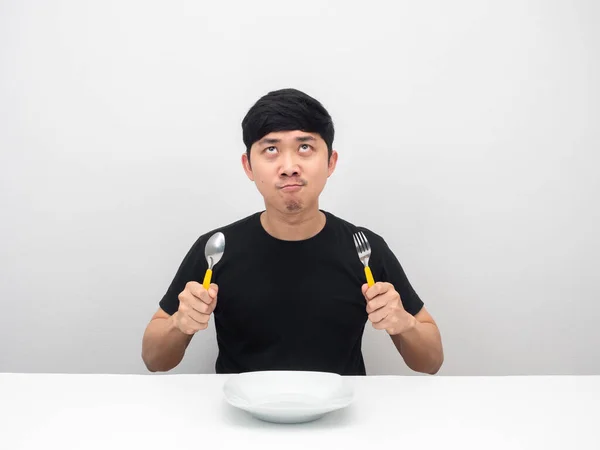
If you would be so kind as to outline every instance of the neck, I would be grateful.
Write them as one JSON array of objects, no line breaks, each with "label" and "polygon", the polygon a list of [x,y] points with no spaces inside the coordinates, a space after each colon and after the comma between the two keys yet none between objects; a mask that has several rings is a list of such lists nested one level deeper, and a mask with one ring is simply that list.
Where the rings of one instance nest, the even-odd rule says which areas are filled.
[{"label": "neck", "polygon": [[278,211],[272,208],[267,207],[260,217],[261,223],[266,232],[272,236],[281,240],[296,241],[308,239],[319,233],[325,225],[326,221],[325,215],[316,207],[310,210],[306,210],[294,213],[289,213]]}]

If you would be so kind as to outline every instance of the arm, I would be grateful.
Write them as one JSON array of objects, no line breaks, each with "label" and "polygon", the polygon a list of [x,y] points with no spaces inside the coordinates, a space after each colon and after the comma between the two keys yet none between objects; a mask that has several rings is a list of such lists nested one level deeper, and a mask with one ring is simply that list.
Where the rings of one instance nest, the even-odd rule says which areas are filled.
[{"label": "arm", "polygon": [[374,328],[387,331],[399,352],[408,366],[413,370],[424,373],[434,374],[438,372],[444,360],[440,332],[435,322],[423,305],[414,316],[406,310],[399,294],[391,283],[384,282],[377,282],[370,289],[366,283],[362,287],[367,303],[366,310]]},{"label": "arm", "polygon": [[194,334],[199,331],[207,328],[210,317],[216,307],[217,301],[218,285],[212,283],[208,291],[199,282],[187,282],[184,290],[178,295],[179,305],[177,310],[171,315],[160,308],[155,314],[147,327],[143,337],[142,346],[142,358],[147,368],[152,372],[161,371],[169,371],[178,365],[183,358],[186,350]]},{"label": "arm", "polygon": [[424,306],[423,302],[415,291],[408,279],[400,263],[385,241],[378,235],[366,230],[377,254],[382,256],[373,259],[373,266],[382,281],[369,288],[367,284],[363,285],[363,292],[367,301],[367,312],[374,328],[387,331],[406,364],[414,371],[431,374],[437,373],[443,363],[444,357],[440,333],[436,323]]},{"label": "arm", "polygon": [[411,316],[414,320],[410,321],[411,325],[404,331],[391,337],[397,349],[407,364],[412,370],[423,373],[434,374],[438,372],[443,363],[444,358],[440,332],[434,320],[427,310],[423,307],[415,316]]},{"label": "arm", "polygon": [[176,327],[174,316],[177,312],[172,316],[160,309],[153,316],[144,333],[142,344],[142,358],[148,370],[152,372],[163,371],[168,371],[174,368],[180,363],[193,336],[185,334]]}]

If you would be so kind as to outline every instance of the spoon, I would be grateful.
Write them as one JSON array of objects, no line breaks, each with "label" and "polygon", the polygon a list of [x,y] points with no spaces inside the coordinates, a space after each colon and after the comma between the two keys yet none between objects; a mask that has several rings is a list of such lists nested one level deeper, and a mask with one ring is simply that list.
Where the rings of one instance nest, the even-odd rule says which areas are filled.
[{"label": "spoon", "polygon": [[205,248],[205,256],[208,263],[208,268],[205,275],[203,283],[203,287],[208,291],[211,281],[213,268],[220,260],[223,255],[225,247],[225,238],[223,232],[217,232],[210,237],[207,242]]}]

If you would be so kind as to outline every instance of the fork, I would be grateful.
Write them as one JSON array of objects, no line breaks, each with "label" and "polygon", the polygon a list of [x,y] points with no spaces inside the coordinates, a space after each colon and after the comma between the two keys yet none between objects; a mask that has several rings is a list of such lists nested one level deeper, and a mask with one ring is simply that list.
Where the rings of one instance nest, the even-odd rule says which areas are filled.
[{"label": "fork", "polygon": [[369,287],[373,286],[374,282],[373,276],[371,270],[369,266],[369,259],[371,255],[371,249],[370,245],[363,232],[359,231],[354,234],[354,241],[356,249],[358,253],[359,258],[363,264],[366,277],[367,281]]}]

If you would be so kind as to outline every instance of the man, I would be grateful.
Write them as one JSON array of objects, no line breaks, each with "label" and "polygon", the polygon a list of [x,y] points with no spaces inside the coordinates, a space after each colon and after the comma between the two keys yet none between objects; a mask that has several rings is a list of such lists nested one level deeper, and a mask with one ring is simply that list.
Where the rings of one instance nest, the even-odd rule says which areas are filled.
[{"label": "man", "polygon": [[[317,100],[293,88],[268,93],[254,104],[241,123],[246,151],[242,156],[243,169],[264,198],[265,210],[202,235],[189,250],[144,334],[142,356],[149,371],[168,371],[179,364],[194,334],[207,328],[210,316],[214,316],[219,353],[216,362],[216,373],[236,373],[261,370],[317,370],[349,375],[366,375],[361,349],[362,337],[366,322],[388,334],[406,363],[413,371],[436,374],[443,362],[441,338],[435,322],[410,284],[399,262],[381,237],[368,229],[356,226],[319,208],[319,198],[328,178],[335,170],[338,154],[333,149],[334,127],[330,115]],[[204,252],[206,241],[215,231],[221,231],[227,240],[224,255],[213,269],[213,282],[207,291],[201,284],[207,268]],[[352,236],[361,230],[373,249],[369,264],[376,283],[370,287],[366,281],[364,267],[358,256]]]}]

